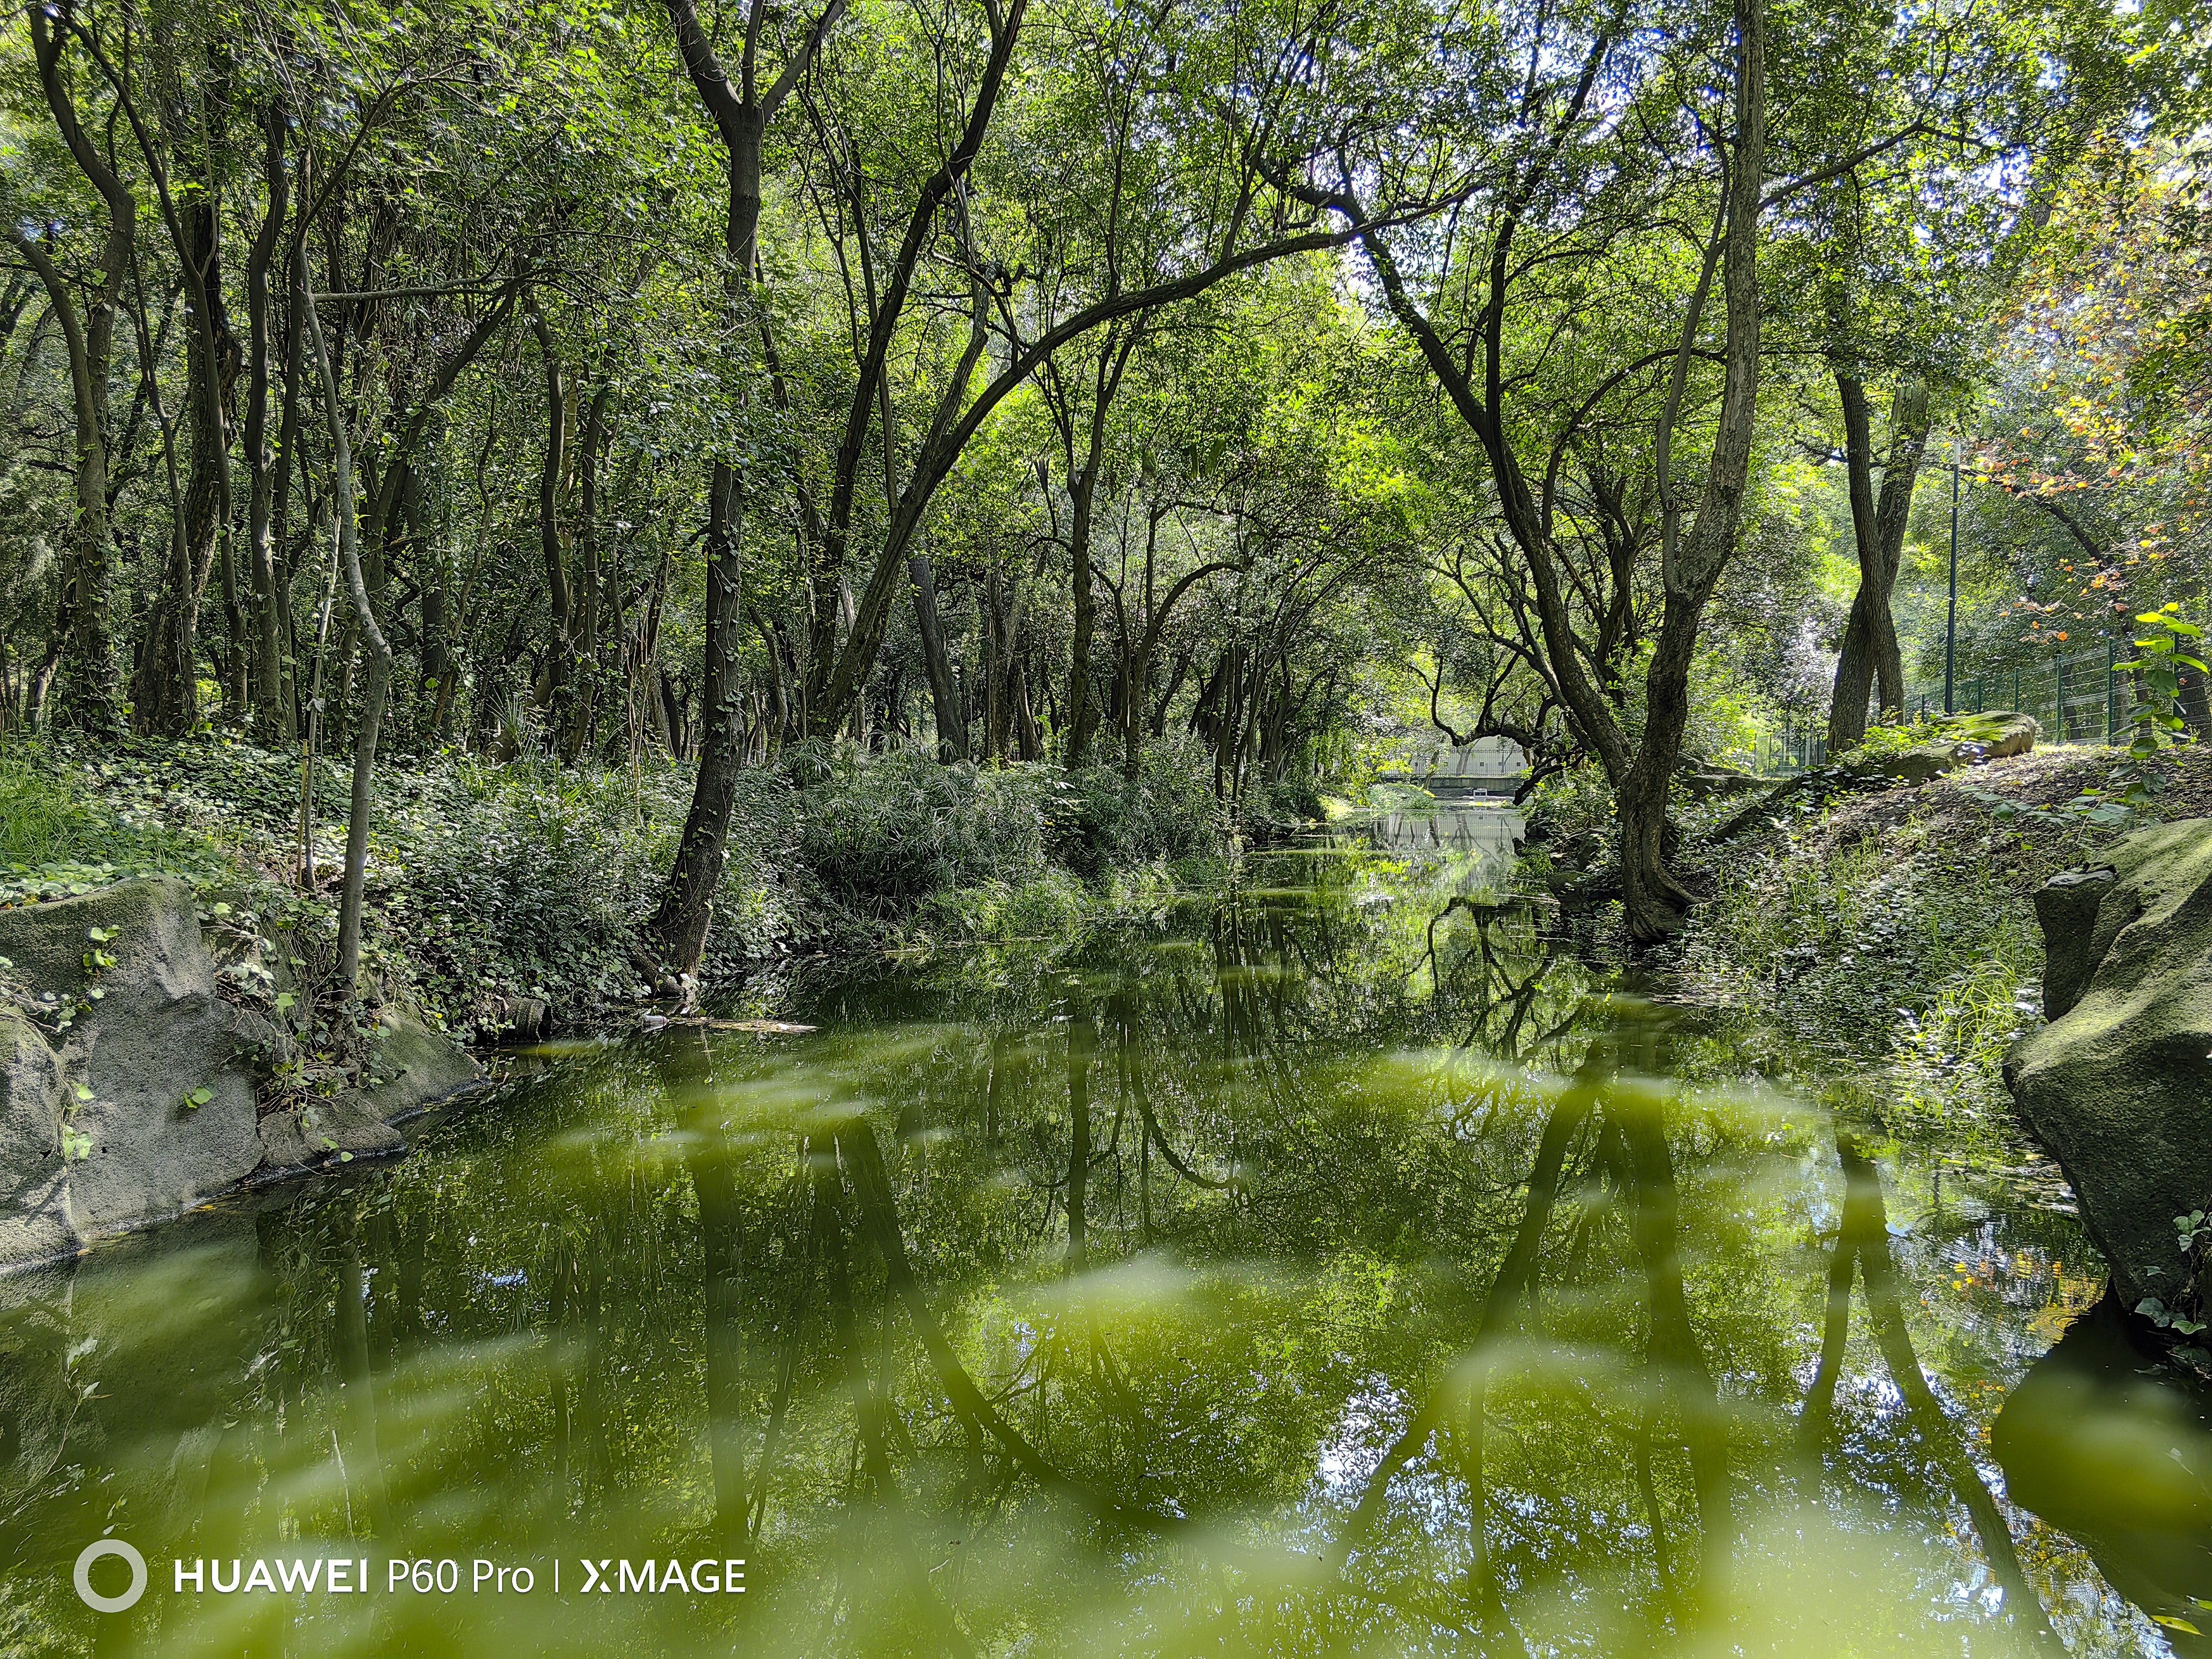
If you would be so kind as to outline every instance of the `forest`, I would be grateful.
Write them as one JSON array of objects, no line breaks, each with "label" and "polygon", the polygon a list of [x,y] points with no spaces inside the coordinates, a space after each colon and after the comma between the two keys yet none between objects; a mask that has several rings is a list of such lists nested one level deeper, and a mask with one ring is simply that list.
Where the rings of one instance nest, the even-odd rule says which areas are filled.
[{"label": "forest", "polygon": [[0,1653],[1087,1654],[2212,1654],[2212,18],[2186,0],[26,0],[0,21]]},{"label": "forest", "polygon": [[[1409,750],[1514,744],[1532,791],[1599,799],[1624,933],[1643,942],[1675,935],[1697,895],[1678,871],[1680,781],[1814,733],[1840,754],[1882,721],[2056,669],[2063,726],[2068,653],[2130,654],[2139,612],[2199,605],[2212,550],[2212,210],[2203,106],[2206,31],[2188,7],[2027,0],[1999,5],[1392,4],[1356,15],[1285,0],[1097,7],[1082,0],[826,0],[820,7],[66,3],[9,17],[0,118],[0,726],[59,741],[224,739],[348,771],[341,956],[354,963],[380,780],[462,757],[688,798],[660,836],[637,956],[680,976],[698,969],[748,781],[897,761],[896,778],[1041,768],[1243,828],[1312,819]],[[302,781],[299,870],[313,874],[316,787]]]}]

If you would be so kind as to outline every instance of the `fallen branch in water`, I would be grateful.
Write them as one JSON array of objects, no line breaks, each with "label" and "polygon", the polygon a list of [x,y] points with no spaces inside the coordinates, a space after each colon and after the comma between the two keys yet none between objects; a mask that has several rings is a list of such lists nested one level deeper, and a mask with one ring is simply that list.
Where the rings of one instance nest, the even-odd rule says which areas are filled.
[{"label": "fallen branch in water", "polygon": [[767,1019],[730,1020],[693,1015],[663,1016],[650,1014],[641,1017],[641,1024],[647,1031],[656,1031],[671,1025],[707,1030],[748,1031],[765,1035],[799,1035],[815,1033],[818,1029],[816,1025]]}]

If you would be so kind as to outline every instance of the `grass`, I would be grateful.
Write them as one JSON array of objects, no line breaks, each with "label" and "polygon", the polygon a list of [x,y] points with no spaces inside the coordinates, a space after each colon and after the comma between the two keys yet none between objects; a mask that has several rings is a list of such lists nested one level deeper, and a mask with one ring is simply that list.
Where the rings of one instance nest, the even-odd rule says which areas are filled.
[{"label": "grass", "polygon": [[142,772],[125,762],[82,758],[40,746],[0,744],[0,905],[68,896],[137,875],[179,874],[203,884],[235,873],[222,842],[187,822],[188,811],[174,799],[169,778]]}]

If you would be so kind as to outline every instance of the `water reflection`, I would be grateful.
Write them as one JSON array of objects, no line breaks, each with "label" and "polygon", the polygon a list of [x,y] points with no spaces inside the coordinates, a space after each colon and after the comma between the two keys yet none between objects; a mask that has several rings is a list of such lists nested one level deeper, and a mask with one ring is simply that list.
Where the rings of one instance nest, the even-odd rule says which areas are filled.
[{"label": "water reflection", "polygon": [[2152,1380],[2158,1352],[2124,1317],[2109,1292],[2036,1364],[2007,1400],[1994,1425],[1990,1443],[2014,1499],[2086,1546],[2112,1586],[2157,1618],[2177,1653],[2212,1654],[2212,1641],[2201,1633],[2212,1594],[2212,1412],[2205,1401]]},{"label": "water reflection", "polygon": [[[0,1334],[4,1644],[19,1650],[158,1652],[1132,1652],[1932,1651],[2156,1651],[2160,1636],[2112,1584],[2170,1618],[2195,1580],[2142,1547],[2198,1549],[2204,1506],[2098,1511],[2076,1426],[2142,1421],[2126,1389],[2065,1393],[2034,1372],[1984,1458],[1990,1418],[2036,1350],[2042,1309],[1956,1293],[1960,1229],[2018,1259],[2083,1250],[2069,1226],[1952,1161],[1939,1209],[1923,1153],[1750,1073],[1740,1030],[1590,976],[1521,908],[1341,853],[1316,858],[1153,939],[1108,940],[1069,960],[968,957],[818,982],[787,1012],[824,1028],[803,1039],[690,1029],[550,1061],[503,1097],[432,1129],[408,1162],[229,1209],[5,1285]],[[173,1594],[169,1563],[316,1555],[373,1560],[369,1595]],[[97,1620],[67,1588],[75,1552],[110,1528],[146,1552],[156,1588],[132,1613]],[[531,1592],[390,1587],[392,1558],[535,1569]],[[650,1558],[682,1588],[584,1595],[583,1563]],[[699,1589],[695,1564],[742,1561],[744,1595]]]},{"label": "water reflection", "polygon": [[1380,809],[1361,816],[1358,823],[1372,845],[1385,850],[1425,855],[1458,854],[1502,870],[1510,862],[1527,826],[1524,814],[1507,799],[1458,790],[1439,782],[1437,793],[1403,785],[1381,791],[1386,804]]}]

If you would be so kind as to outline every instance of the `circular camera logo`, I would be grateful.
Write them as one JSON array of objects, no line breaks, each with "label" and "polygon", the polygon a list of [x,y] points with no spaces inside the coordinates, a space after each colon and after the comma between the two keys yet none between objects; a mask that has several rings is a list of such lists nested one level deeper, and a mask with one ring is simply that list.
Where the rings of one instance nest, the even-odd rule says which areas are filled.
[{"label": "circular camera logo", "polygon": [[[148,1570],[143,1558],[134,1547],[120,1540],[109,1538],[97,1540],[85,1548],[76,1559],[73,1586],[82,1602],[97,1612],[110,1613],[125,1611],[139,1601],[148,1584]],[[106,1595],[94,1591],[91,1583],[90,1571],[94,1563],[108,1557],[120,1557],[128,1565],[131,1576],[128,1589],[119,1595]]]}]

